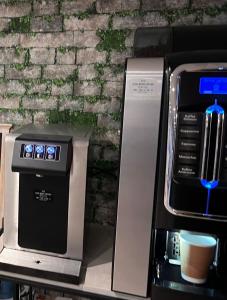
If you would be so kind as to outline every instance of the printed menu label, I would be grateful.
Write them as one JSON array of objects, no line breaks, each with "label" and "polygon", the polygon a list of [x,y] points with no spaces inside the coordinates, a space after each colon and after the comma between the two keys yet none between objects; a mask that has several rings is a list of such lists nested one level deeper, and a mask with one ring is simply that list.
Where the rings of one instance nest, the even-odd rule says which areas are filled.
[{"label": "printed menu label", "polygon": [[137,77],[128,78],[126,87],[127,91],[129,97],[135,99],[146,99],[144,100],[150,99],[150,98],[159,96],[160,98],[162,87],[162,78],[157,76],[158,77],[141,77],[141,78],[137,76]]}]

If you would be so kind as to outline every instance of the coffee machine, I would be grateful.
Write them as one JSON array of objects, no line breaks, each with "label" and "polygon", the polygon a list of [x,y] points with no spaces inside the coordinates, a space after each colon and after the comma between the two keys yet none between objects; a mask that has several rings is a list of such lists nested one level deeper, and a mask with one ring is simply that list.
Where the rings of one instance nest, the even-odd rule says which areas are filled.
[{"label": "coffee machine", "polygon": [[[172,34],[175,39],[175,47],[165,55],[165,72],[163,81],[162,112],[161,110],[159,157],[157,164],[156,183],[156,205],[153,223],[153,238],[151,267],[152,273],[151,295],[152,299],[164,299],[168,296],[172,299],[225,299],[227,295],[226,283],[227,273],[226,257],[227,253],[227,207],[225,200],[227,191],[226,176],[226,135],[227,89],[227,45],[219,37],[226,32],[226,27],[205,27],[198,30],[194,27],[184,31],[188,43],[193,40],[193,44],[189,50],[177,45],[177,37],[181,35],[180,28],[173,30]],[[194,284],[183,279],[180,272],[181,256],[179,244],[179,233],[184,230],[197,234],[210,235],[216,239],[217,243],[216,251],[209,272],[207,281],[203,284]],[[209,45],[210,39],[215,42]]]},{"label": "coffee machine", "polygon": [[[227,32],[227,26],[190,26],[192,27],[141,28],[136,31],[134,43],[134,58],[127,60],[125,83],[125,94],[121,143],[121,154],[116,234],[113,266],[112,289],[143,297],[150,296],[152,300],[169,299],[179,300],[196,299],[226,299],[227,295],[226,283],[227,277],[227,205],[225,200],[227,192],[226,174],[227,168],[227,133],[226,129],[227,97],[227,43],[223,37]],[[199,285],[188,282],[181,277],[180,268],[181,262],[179,236],[182,231],[198,234],[211,235],[217,242],[216,251],[210,268],[207,282]]]},{"label": "coffee machine", "polygon": [[85,128],[81,129],[60,124],[58,125],[47,125],[43,126],[27,125],[11,132],[5,136],[4,144],[5,148],[4,197],[4,221],[3,244],[0,254],[0,270],[66,282],[77,283],[80,278],[83,253],[84,219],[87,161],[87,155],[91,131]]}]

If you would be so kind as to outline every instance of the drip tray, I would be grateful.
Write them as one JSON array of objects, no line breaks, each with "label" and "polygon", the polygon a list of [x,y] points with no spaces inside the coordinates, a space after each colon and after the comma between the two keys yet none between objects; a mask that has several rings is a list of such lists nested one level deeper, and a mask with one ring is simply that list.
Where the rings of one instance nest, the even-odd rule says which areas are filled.
[{"label": "drip tray", "polygon": [[4,248],[0,254],[0,270],[38,277],[70,283],[78,284],[81,268],[81,261],[46,255],[24,251]]}]

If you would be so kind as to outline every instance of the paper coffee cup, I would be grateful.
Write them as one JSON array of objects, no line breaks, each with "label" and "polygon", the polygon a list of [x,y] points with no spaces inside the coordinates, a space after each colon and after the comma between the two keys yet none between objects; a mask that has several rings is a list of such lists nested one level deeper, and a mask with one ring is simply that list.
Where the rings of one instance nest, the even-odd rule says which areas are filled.
[{"label": "paper coffee cup", "polygon": [[190,282],[198,284],[202,284],[206,282],[210,265],[214,257],[214,252],[216,245],[216,240],[212,236],[204,235],[200,235],[188,233],[180,233],[180,247],[181,269],[181,274],[182,278]]}]

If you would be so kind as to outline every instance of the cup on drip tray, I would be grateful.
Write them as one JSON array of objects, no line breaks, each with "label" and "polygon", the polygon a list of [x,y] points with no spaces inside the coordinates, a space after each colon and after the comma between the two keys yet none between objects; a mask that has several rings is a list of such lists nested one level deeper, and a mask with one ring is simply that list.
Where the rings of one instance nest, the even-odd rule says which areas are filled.
[{"label": "cup on drip tray", "polygon": [[213,237],[208,235],[204,235],[187,232],[181,232],[180,235],[180,248],[181,270],[181,275],[183,279],[192,283],[198,284],[202,284],[206,282],[208,276],[209,268],[214,259],[214,255],[216,244],[216,239]]}]

